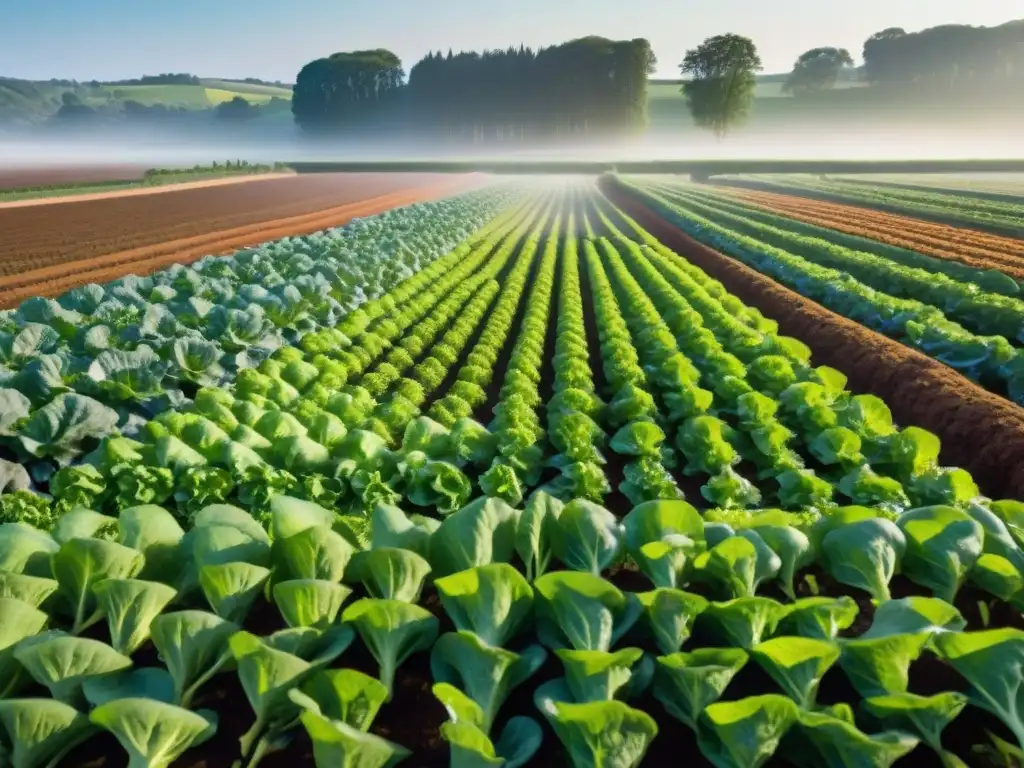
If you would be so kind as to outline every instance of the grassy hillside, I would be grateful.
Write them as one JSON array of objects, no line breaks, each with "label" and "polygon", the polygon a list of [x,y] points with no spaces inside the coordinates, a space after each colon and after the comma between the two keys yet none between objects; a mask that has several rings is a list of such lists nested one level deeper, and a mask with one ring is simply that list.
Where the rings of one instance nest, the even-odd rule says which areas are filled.
[{"label": "grassy hillside", "polygon": [[134,101],[150,107],[159,105],[199,111],[211,109],[222,103],[240,96],[255,106],[265,104],[274,98],[291,101],[291,88],[267,84],[251,83],[220,79],[202,79],[199,84],[181,85],[160,84],[132,85],[94,83],[74,83],[67,81],[30,81],[0,77],[0,122],[35,123],[45,120],[59,110],[64,93],[73,93],[85,105],[92,108],[117,107],[127,101]]},{"label": "grassy hillside", "polygon": [[[649,101],[674,100],[682,100],[681,88],[683,80],[653,80],[649,82],[648,91]],[[755,88],[755,98],[759,99],[768,98],[793,98],[782,91],[785,81],[785,76],[769,75],[758,79]],[[842,80],[835,85],[837,89],[860,87],[864,86],[864,82],[853,80]]]},{"label": "grassy hillside", "polygon": [[290,100],[291,92],[286,89],[216,80],[204,80],[201,85],[157,85],[103,86],[116,99],[121,101],[133,100],[148,106],[162,104],[166,106],[183,107],[191,109],[207,109],[240,96],[253,104],[263,104],[275,97]]},{"label": "grassy hillside", "polygon": [[7,118],[32,122],[43,119],[56,112],[60,108],[62,94],[68,91],[73,92],[86,102],[93,90],[85,86],[77,86],[71,87],[43,82],[38,82],[4,78],[0,77],[0,124]]},{"label": "grassy hillside", "polygon": [[[855,81],[840,81],[833,90],[800,97],[782,95],[782,81],[767,78],[758,81],[748,120],[736,133],[789,133],[796,129],[811,131],[851,130],[884,128],[894,131],[913,131],[922,126],[999,131],[1024,119],[1024,101],[1008,99],[997,90],[981,88],[964,93],[893,90],[869,87]],[[651,133],[679,136],[691,131],[698,132],[681,93],[679,81],[653,81],[649,86],[648,106]]]},{"label": "grassy hillside", "polygon": [[275,97],[290,100],[293,96],[290,88],[264,84],[250,83],[232,80],[202,78],[201,83],[208,88],[221,90],[237,95],[263,97],[270,98]]}]

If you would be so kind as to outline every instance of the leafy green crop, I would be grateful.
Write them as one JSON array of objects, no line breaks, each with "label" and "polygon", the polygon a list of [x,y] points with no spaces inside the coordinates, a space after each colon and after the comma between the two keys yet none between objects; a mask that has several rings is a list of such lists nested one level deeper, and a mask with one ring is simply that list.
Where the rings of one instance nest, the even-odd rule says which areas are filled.
[{"label": "leafy green crop", "polygon": [[[968,471],[942,465],[943,443],[876,396],[851,391],[845,372],[813,364],[812,348],[663,243],[579,180],[549,194],[502,181],[465,196],[353,221],[345,227],[75,290],[0,312],[0,677],[0,764],[47,767],[104,730],[123,747],[130,768],[217,759],[243,729],[234,761],[254,768],[279,749],[295,761],[305,729],[317,768],[371,768],[446,759],[454,768],[526,766],[559,758],[577,768],[641,766],[664,714],[693,731],[703,759],[720,768],[749,768],[778,758],[803,766],[890,766],[924,742],[914,758],[957,767],[980,758],[948,730],[969,703],[994,713],[1022,744],[991,741],[1007,757],[1024,750],[1018,700],[1021,634],[998,623],[1024,604],[1024,501],[987,499]],[[1019,395],[1024,367],[1007,337],[977,337],[975,328],[1015,323],[1019,288],[888,246],[868,251],[843,234],[836,243],[709,189],[705,198],[673,182],[651,179],[623,187],[707,243],[861,322],[895,336],[985,383]],[[933,656],[960,675],[968,692],[918,690],[919,660]],[[836,675],[847,678],[859,701],[819,703]],[[431,740],[431,755],[415,755],[382,736]],[[448,717],[427,735],[423,693]],[[548,727],[515,711],[525,695],[532,698]],[[741,698],[756,677],[774,693]],[[250,707],[227,714],[239,684]]]}]

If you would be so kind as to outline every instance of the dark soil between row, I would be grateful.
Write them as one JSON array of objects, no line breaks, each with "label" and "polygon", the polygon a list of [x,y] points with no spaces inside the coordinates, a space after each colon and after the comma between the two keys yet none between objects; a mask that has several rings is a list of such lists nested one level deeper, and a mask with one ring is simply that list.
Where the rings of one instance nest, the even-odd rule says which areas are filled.
[{"label": "dark soil between row", "polygon": [[823,307],[750,268],[694,240],[635,198],[611,177],[600,180],[600,188],[611,201],[667,246],[718,280],[734,295],[779,322],[781,332],[798,338],[812,348],[814,363],[832,366],[848,376],[850,389],[879,396],[890,406],[897,423],[930,429],[943,441],[943,461],[969,470],[984,493],[995,498],[1024,498],[1024,409],[978,386],[941,363]]}]

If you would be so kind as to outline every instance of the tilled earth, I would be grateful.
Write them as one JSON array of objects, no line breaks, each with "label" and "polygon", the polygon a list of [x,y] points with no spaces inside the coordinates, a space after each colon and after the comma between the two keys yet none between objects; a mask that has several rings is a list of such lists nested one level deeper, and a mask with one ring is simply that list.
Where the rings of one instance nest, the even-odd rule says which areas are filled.
[{"label": "tilled earth", "polygon": [[260,180],[255,182],[92,201],[0,210],[0,307],[9,307],[33,295],[56,295],[81,284],[107,281],[128,273],[144,274],[177,263],[187,263],[209,254],[222,253],[281,237],[308,233],[403,205],[455,194],[481,183],[482,177],[423,174],[327,174]]},{"label": "tilled earth", "polygon": [[16,167],[0,168],[0,190],[16,189],[26,187],[52,186],[63,184],[76,184],[92,182],[130,181],[140,179],[147,166],[126,164],[103,165]]},{"label": "tilled earth", "polygon": [[737,199],[793,219],[863,237],[944,259],[953,260],[981,269],[998,269],[1018,279],[1024,279],[1024,241],[856,207],[768,192],[736,188],[721,188]]}]

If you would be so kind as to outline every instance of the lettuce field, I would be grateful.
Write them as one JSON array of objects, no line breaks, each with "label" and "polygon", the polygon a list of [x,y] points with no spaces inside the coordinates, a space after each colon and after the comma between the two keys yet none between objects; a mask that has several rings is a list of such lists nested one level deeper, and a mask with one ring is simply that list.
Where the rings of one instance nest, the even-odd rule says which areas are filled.
[{"label": "lettuce field", "polygon": [[[400,207],[331,229],[22,302],[0,312],[0,765],[13,768],[442,767],[794,766],[798,768],[1019,765],[1024,748],[1024,307],[1010,253],[969,240],[944,242],[933,230],[845,229],[834,210],[801,208],[777,193],[690,184],[670,176],[492,180],[460,195]],[[939,190],[885,193],[902,204],[938,205]],[[999,202],[999,227],[1014,227],[1015,209]]]}]

